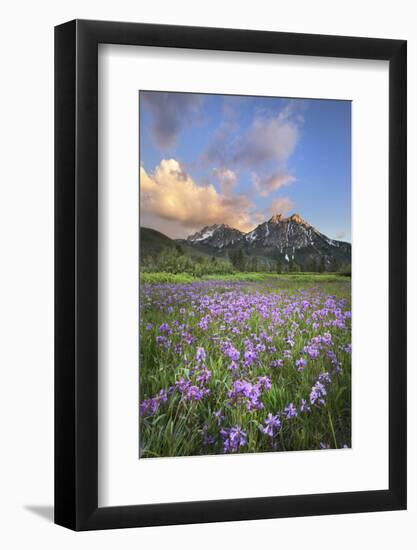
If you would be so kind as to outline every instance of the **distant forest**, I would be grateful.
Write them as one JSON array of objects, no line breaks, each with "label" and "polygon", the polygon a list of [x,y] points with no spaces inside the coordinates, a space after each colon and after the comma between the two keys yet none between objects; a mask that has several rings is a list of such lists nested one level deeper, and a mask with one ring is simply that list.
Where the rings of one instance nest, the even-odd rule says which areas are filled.
[{"label": "distant forest", "polygon": [[141,253],[140,270],[144,272],[186,273],[197,277],[205,275],[218,274],[229,274],[239,272],[267,272],[271,273],[326,272],[341,273],[349,276],[351,272],[351,264],[339,264],[335,259],[322,256],[319,261],[310,261],[301,266],[291,258],[287,261],[278,254],[276,259],[246,254],[243,249],[234,250],[229,252],[227,258],[222,258],[214,256],[192,254],[185,250],[183,246],[176,243],[174,247],[163,247],[159,252],[151,251]]}]

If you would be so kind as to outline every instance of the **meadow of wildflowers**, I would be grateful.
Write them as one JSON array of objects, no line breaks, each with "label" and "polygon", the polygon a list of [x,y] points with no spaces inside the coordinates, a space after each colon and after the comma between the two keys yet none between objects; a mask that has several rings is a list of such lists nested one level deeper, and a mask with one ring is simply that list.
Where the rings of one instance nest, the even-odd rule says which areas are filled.
[{"label": "meadow of wildflowers", "polygon": [[326,284],[314,281],[301,287],[298,281],[284,285],[272,279],[259,282],[213,281],[198,281],[185,284],[141,284],[140,302],[140,416],[140,457],[182,456],[235,453],[321,449],[351,447],[351,334],[350,279]]}]

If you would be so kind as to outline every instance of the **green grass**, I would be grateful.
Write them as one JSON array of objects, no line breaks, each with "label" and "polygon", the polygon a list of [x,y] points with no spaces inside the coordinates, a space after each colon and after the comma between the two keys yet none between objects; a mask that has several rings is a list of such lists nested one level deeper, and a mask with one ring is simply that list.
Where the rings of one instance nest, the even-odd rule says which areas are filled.
[{"label": "green grass", "polygon": [[346,280],[346,277],[337,273],[311,273],[307,272],[279,274],[259,272],[238,272],[240,273],[228,274],[219,276],[217,275],[206,275],[201,278],[204,280],[214,280],[237,281],[271,281],[279,285],[280,282],[292,281],[293,282],[330,282]]},{"label": "green grass", "polygon": [[204,275],[201,277],[195,277],[186,273],[150,272],[141,272],[140,277],[141,283],[146,284],[159,284],[163,283],[174,284],[186,284],[191,282],[204,280],[209,281],[222,281],[231,282],[235,281],[252,282],[259,282],[268,281],[278,284],[282,284],[286,286],[289,283],[318,283],[343,282],[349,282],[351,277],[336,273],[291,273],[279,274],[259,272],[249,273],[251,272],[240,272],[232,274],[216,275]]},{"label": "green grass", "polygon": [[176,274],[167,272],[142,272],[140,275],[140,282],[143,284],[185,284],[194,282],[198,279],[186,273],[180,273]]}]

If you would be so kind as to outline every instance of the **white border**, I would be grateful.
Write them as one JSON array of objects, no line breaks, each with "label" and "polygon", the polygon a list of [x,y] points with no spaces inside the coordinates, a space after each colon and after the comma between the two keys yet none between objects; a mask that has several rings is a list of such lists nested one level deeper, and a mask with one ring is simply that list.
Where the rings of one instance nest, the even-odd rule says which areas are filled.
[{"label": "white border", "polygon": [[[378,489],[388,488],[388,66],[387,62],[166,49],[130,46],[102,45],[99,49],[100,190],[99,195],[99,505],[103,506]],[[138,89],[152,89],[252,95],[352,99],[352,135],[353,349],[353,445],[351,450],[254,454],[226,456],[138,460]]]}]

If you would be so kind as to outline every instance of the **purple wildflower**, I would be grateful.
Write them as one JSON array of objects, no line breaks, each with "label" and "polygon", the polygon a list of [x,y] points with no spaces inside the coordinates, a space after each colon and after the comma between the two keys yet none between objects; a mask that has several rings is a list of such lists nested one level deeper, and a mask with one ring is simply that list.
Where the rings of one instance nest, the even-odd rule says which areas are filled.
[{"label": "purple wildflower", "polygon": [[274,437],[274,436],[276,432],[280,428],[281,424],[280,420],[278,419],[278,415],[273,416],[270,412],[264,422],[264,426],[261,426],[261,430],[264,434],[269,436],[270,437]]},{"label": "purple wildflower", "polygon": [[244,354],[245,363],[248,365],[252,364],[255,359],[257,358],[257,355],[254,351],[250,350],[248,352],[247,350]]},{"label": "purple wildflower", "polygon": [[314,404],[319,405],[324,405],[325,403],[324,397],[325,397],[327,392],[326,391],[325,386],[319,381],[318,380],[312,388],[310,395],[310,402],[313,406]]},{"label": "purple wildflower", "polygon": [[296,417],[298,413],[297,412],[297,408],[292,404],[294,403],[290,403],[287,407],[284,408],[284,414],[285,414],[287,419],[290,419]]},{"label": "purple wildflower", "polygon": [[261,386],[258,384],[252,384],[245,380],[235,380],[232,389],[228,394],[229,397],[232,402],[239,403],[245,402],[247,410],[257,410],[263,408],[263,403],[259,401],[261,390]]},{"label": "purple wildflower", "polygon": [[196,386],[192,385],[188,387],[184,393],[184,399],[187,401],[199,401],[203,396],[203,392]]},{"label": "purple wildflower", "polygon": [[262,376],[257,378],[257,384],[261,390],[267,390],[271,389],[272,385],[270,377],[266,376]]},{"label": "purple wildflower", "polygon": [[206,359],[206,354],[204,348],[200,347],[197,348],[196,359],[198,362],[203,361]]},{"label": "purple wildflower", "polygon": [[239,451],[239,449],[247,444],[247,434],[238,425],[229,429],[224,429],[220,430],[220,434],[223,440],[223,445],[224,453],[234,453]]},{"label": "purple wildflower", "polygon": [[161,403],[165,403],[167,400],[167,391],[161,389],[158,395],[154,397],[143,400],[140,404],[139,407],[140,416],[144,417],[147,416],[153,416],[156,412],[160,404]]},{"label": "purple wildflower", "polygon": [[302,372],[307,364],[307,362],[305,359],[301,358],[296,360],[296,368],[298,372]]},{"label": "purple wildflower", "polygon": [[203,385],[207,383],[211,377],[211,371],[206,368],[202,368],[196,378],[197,382],[198,382]]},{"label": "purple wildflower", "polygon": [[207,434],[203,436],[203,443],[205,446],[209,446],[214,444],[215,442],[215,437],[211,435]]},{"label": "purple wildflower", "polygon": [[240,352],[229,342],[225,342],[222,346],[222,352],[229,357],[232,361],[236,362],[239,358],[240,356]]},{"label": "purple wildflower", "polygon": [[319,382],[320,382],[323,384],[330,384],[331,381],[330,376],[328,372],[323,372],[325,373],[321,373],[318,378]]},{"label": "purple wildflower", "polygon": [[221,414],[221,410],[213,412],[213,415],[216,419],[219,426],[220,426],[224,419],[224,415]]},{"label": "purple wildflower", "polygon": [[320,353],[320,351],[316,346],[312,345],[308,345],[304,347],[304,352],[308,354],[308,355],[311,359],[315,359],[319,357]]}]

